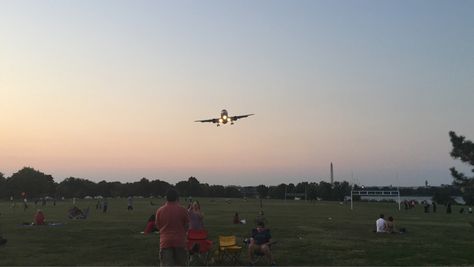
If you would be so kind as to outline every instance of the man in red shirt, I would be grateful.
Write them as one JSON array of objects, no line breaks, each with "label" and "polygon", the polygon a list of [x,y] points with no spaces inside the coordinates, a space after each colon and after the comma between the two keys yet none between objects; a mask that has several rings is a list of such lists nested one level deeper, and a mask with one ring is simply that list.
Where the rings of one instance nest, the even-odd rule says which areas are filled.
[{"label": "man in red shirt", "polygon": [[188,229],[189,219],[187,210],[183,207],[179,205],[179,197],[177,191],[173,189],[169,189],[166,196],[167,202],[157,210],[155,223],[160,233],[160,266],[186,266],[188,257],[185,247],[186,243],[186,233]]}]

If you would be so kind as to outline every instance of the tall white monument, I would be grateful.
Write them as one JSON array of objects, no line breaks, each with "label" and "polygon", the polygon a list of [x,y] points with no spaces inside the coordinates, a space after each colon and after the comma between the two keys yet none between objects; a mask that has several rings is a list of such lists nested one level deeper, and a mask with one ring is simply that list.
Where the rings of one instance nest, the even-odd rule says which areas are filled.
[{"label": "tall white monument", "polygon": [[331,185],[335,184],[334,183],[334,173],[333,168],[333,164],[331,161],[330,168],[330,173]]}]

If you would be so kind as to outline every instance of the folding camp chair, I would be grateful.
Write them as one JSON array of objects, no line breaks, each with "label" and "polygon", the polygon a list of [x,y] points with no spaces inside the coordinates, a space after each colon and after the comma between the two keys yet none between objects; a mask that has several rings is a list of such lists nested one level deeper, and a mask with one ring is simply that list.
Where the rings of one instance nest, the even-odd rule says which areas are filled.
[{"label": "folding camp chair", "polygon": [[237,243],[236,236],[219,236],[219,251],[218,249],[219,256],[219,260],[221,263],[228,262],[232,264],[241,265],[240,256],[242,249],[242,247],[237,245]]},{"label": "folding camp chair", "polygon": [[207,240],[208,234],[206,230],[189,230],[187,234],[187,247],[189,254],[189,266],[204,265],[208,266],[209,259],[211,254],[210,252],[212,245],[212,240]]}]

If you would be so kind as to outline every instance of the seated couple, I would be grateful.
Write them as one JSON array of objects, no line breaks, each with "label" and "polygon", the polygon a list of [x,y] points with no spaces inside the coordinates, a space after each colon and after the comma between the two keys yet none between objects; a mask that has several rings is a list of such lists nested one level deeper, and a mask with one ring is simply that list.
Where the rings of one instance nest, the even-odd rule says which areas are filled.
[{"label": "seated couple", "polygon": [[[392,216],[389,217],[388,220],[385,220],[383,214],[380,214],[379,219],[376,220],[376,232],[379,233],[398,233],[396,232],[395,231],[394,224],[394,220]],[[400,232],[401,233],[405,232],[405,229],[401,227]]]}]

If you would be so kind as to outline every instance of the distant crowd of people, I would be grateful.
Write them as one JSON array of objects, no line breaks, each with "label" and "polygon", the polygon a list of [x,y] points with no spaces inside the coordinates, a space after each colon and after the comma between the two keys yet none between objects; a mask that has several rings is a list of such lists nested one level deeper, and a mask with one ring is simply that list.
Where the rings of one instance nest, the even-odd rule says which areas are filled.
[{"label": "distant crowd of people", "polygon": [[[420,203],[423,207],[424,214],[425,213],[431,213],[429,212],[436,213],[437,211],[437,204],[435,201],[429,202],[425,200],[424,200]],[[414,208],[417,204],[416,200],[412,200],[410,201],[406,200],[402,202],[405,210],[408,210]],[[452,213],[452,205],[451,201],[448,201],[445,206],[446,206],[446,211],[447,215]],[[464,207],[459,208],[459,213],[464,213],[465,211],[468,213],[472,213],[472,208],[470,207],[467,208],[467,212]]]}]

